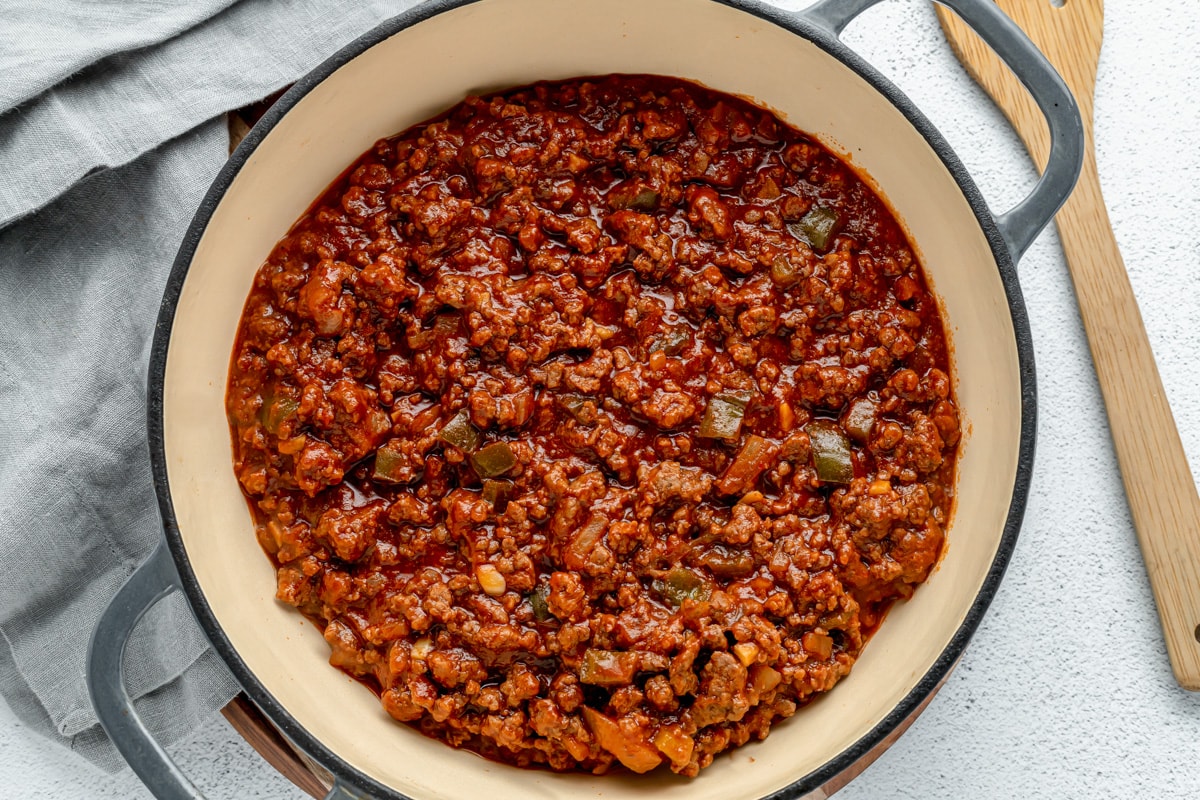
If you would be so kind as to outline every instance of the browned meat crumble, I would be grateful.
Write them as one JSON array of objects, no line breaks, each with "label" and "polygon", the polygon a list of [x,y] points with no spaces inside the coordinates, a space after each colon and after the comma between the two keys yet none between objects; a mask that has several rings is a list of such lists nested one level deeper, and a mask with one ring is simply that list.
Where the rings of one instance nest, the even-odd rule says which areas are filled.
[{"label": "browned meat crumble", "polygon": [[660,765],[693,776],[719,753],[756,737],[846,675],[887,608],[925,579],[941,553],[951,501],[959,426],[941,320],[910,246],[887,208],[848,167],[811,139],[744,101],[668,77],[614,76],[532,86],[463,102],[442,116],[373,146],[327,191],[274,249],[256,277],[241,324],[227,393],[238,475],[255,513],[260,542],[278,568],[278,596],[323,627],[334,665],[374,688],[388,714],[442,740],[516,765],[603,772],[619,764],[641,773]]}]

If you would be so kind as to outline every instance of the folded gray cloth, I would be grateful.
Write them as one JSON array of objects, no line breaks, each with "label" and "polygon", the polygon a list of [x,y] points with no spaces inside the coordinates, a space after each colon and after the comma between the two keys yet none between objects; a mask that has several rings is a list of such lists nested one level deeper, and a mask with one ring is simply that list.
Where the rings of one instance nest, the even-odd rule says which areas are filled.
[{"label": "folded gray cloth", "polygon": [[[228,152],[228,132],[218,119],[126,167],[93,176],[29,220],[0,232],[0,293],[4,306],[0,338],[0,408],[5,408],[0,440],[0,561],[7,566],[0,590],[0,689],[17,715],[34,729],[64,737],[79,752],[110,770],[123,764],[98,727],[84,684],[85,655],[92,626],[120,585],[161,536],[145,441],[146,361],[156,310],[176,246],[206,187]],[[148,697],[138,708],[167,741],[176,738],[230,699],[237,687],[211,653],[179,594],[153,608],[132,640],[127,657],[131,695]]]},{"label": "folded gray cloth", "polygon": [[[344,44],[412,2],[340,2],[333,0],[222,0],[125,4],[38,0],[23,11],[6,10],[0,38],[0,99],[17,107],[0,106],[0,484],[0,693],[28,727],[65,743],[106,770],[124,764],[96,722],[83,680],[87,641],[101,610],[161,535],[144,438],[148,350],[163,285],[181,238],[206,188],[228,155],[228,136],[222,112],[258,100],[303,74]],[[177,595],[155,608],[140,625],[125,659],[132,691],[142,716],[165,743],[187,734],[236,692],[236,687]]]},{"label": "folded gray cloth", "polygon": [[80,69],[116,53],[132,51],[161,42],[195,25],[232,4],[233,0],[68,0],[26,0],[21,3],[8,4],[0,32],[0,75],[5,75],[0,87],[0,109],[12,108],[50,88]]},{"label": "folded gray cloth", "polygon": [[[0,108],[0,227],[47,203],[83,177],[98,170],[122,165],[161,143],[191,129],[219,113],[257,101],[298,78],[341,47],[382,20],[416,4],[411,0],[358,0],[349,3],[336,0],[245,0],[154,46],[114,54],[14,109]],[[81,40],[125,23],[112,17],[109,3],[63,3],[72,13],[58,23],[58,38],[69,38],[61,30],[73,23]],[[25,42],[39,42],[47,48],[41,70],[25,69],[27,73],[53,76],[58,50],[39,32],[27,31]],[[163,17],[188,19],[198,16],[187,2],[161,4]],[[24,85],[35,86],[46,81],[27,76]],[[167,34],[176,26],[160,22],[158,29]],[[0,60],[0,75],[9,80]],[[220,4],[209,0],[199,5],[212,6]]]}]

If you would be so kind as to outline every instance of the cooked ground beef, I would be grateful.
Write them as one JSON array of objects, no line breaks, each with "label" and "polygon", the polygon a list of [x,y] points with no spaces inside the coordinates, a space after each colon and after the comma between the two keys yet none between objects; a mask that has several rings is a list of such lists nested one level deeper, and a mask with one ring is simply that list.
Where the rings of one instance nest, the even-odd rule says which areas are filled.
[{"label": "cooked ground beef", "polygon": [[941,320],[913,252],[888,209],[847,166],[820,145],[748,102],[667,77],[613,76],[537,85],[464,101],[442,116],[378,143],[347,170],[278,243],[253,282],[234,353],[227,398],[238,476],[254,510],[260,542],[278,568],[278,596],[323,627],[333,664],[375,689],[388,713],[437,738],[513,764],[604,772],[619,763],[639,773],[662,765],[693,776],[720,752],[757,737],[845,676],[892,601],[908,597],[939,559],[951,504],[959,426]]}]

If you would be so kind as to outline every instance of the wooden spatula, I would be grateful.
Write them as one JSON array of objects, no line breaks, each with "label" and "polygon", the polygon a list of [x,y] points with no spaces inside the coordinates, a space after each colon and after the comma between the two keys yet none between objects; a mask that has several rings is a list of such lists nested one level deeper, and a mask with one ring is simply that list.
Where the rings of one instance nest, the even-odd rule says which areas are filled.
[{"label": "wooden spatula", "polygon": [[[1092,131],[1095,79],[1102,38],[1103,0],[997,0],[999,6],[1022,28],[1060,73],[1078,101],[1085,129],[1086,148],[1082,171],[1076,188],[1055,217],[1100,384],[1131,512],[1155,597],[1175,678],[1186,689],[1200,692],[1200,502],[1118,247],[1111,229],[1098,178]],[[937,15],[957,57],[1009,118],[1041,171],[1046,163],[1050,142],[1044,118],[1014,75],[955,14],[938,5]]]}]

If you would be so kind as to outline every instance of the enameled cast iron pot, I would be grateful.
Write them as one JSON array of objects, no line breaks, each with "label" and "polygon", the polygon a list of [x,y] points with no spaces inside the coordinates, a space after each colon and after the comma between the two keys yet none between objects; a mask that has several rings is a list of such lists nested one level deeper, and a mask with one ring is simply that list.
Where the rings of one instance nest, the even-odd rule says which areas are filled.
[{"label": "enameled cast iron pot", "polygon": [[[1008,213],[993,216],[946,141],[905,97],[837,38],[851,19],[880,0],[823,0],[804,12],[789,13],[748,0],[439,0],[394,18],[342,50],[293,87],[249,134],[209,190],[187,234],[169,280],[158,323],[149,380],[149,427],[153,468],[166,539],[117,596],[94,633],[88,680],[100,720],[136,772],[159,798],[200,798],[133,713],[123,682],[121,656],[129,631],[145,610],[172,591],[182,590],[216,650],[269,721],[337,779],[329,798],[662,798],[824,798],[878,755],[921,710],[956,662],[993,596],[1015,543],[1030,480],[1035,432],[1035,386],[1030,334],[1013,264],[1067,196],[1081,163],[1082,130],[1074,100],[1052,68],[991,0],[943,0],[987,40],[1030,89],[1047,118],[1054,143],[1045,175],[1027,199]],[[828,694],[773,730],[767,739],[720,757],[698,777],[556,774],[504,766],[446,746],[388,718],[371,693],[330,666],[322,633],[274,598],[275,573],[258,544],[235,476],[223,399],[235,331],[254,273],[276,242],[334,178],[369,146],[451,106],[467,94],[534,82],[615,72],[668,74],[755,99],[842,154],[872,179],[906,226],[942,306],[953,351],[956,390],[966,433],[959,460],[957,505],[943,562],[912,600],[894,608],[847,678]]]}]

